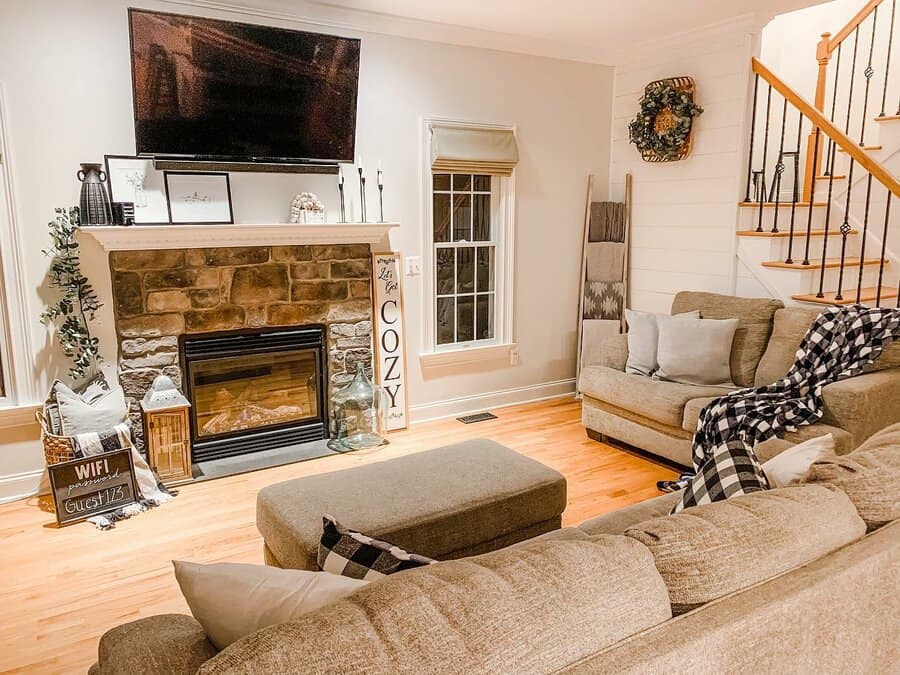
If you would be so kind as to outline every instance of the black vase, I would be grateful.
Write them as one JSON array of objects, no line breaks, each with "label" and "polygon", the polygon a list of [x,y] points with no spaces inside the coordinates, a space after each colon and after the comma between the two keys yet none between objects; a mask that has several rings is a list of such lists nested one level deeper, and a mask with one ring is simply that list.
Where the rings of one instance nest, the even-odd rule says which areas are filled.
[{"label": "black vase", "polygon": [[111,204],[104,184],[107,178],[99,163],[81,163],[81,168],[76,175],[78,179],[82,184],[80,196],[80,222],[84,225],[107,225],[113,223]]}]

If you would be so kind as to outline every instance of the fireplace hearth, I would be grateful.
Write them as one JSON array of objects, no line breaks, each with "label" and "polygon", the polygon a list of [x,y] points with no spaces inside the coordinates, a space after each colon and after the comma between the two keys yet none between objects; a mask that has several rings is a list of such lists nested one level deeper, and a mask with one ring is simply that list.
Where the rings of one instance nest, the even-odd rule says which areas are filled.
[{"label": "fireplace hearth", "polygon": [[191,403],[191,428],[193,463],[256,452],[327,438],[327,372],[325,327],[320,324],[307,326],[243,330],[180,336],[181,363],[186,395]]}]

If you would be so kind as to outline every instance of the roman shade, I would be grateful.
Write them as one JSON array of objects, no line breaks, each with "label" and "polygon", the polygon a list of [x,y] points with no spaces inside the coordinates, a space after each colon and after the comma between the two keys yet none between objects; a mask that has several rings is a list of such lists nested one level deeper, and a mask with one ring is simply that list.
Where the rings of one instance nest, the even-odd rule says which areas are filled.
[{"label": "roman shade", "polygon": [[504,176],[510,176],[519,159],[515,135],[511,129],[482,129],[434,125],[432,129],[431,150],[432,170],[436,172],[453,172],[486,174]]}]

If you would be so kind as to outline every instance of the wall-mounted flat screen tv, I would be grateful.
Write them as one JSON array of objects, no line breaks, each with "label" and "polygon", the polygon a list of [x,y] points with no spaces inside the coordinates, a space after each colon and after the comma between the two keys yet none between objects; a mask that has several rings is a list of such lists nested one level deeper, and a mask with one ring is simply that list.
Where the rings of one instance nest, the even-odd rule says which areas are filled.
[{"label": "wall-mounted flat screen tv", "polygon": [[161,157],[291,163],[352,161],[354,156],[360,41],[355,39],[197,17],[129,9],[137,154]]}]

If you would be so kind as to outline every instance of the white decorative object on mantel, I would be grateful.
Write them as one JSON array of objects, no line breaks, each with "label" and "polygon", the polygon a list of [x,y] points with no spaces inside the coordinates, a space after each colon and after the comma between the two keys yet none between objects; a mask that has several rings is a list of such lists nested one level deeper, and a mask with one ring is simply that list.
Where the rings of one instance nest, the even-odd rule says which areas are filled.
[{"label": "white decorative object on mantel", "polygon": [[316,224],[323,224],[325,221],[325,208],[323,204],[314,193],[304,192],[294,197],[291,207],[290,223]]},{"label": "white decorative object on mantel", "polygon": [[373,296],[374,300],[373,333],[375,344],[375,366],[376,382],[384,388],[388,397],[388,405],[384,419],[385,429],[391,431],[408,427],[408,413],[406,383],[406,347],[403,315],[402,278],[402,254],[391,253],[373,253]]},{"label": "white decorative object on mantel", "polygon": [[399,223],[329,223],[299,227],[290,223],[269,224],[181,225],[113,227],[107,226],[82,226],[79,231],[94,238],[106,251],[125,250],[148,250],[279,245],[350,244],[354,243],[387,245],[387,238],[390,231],[399,227]]}]

